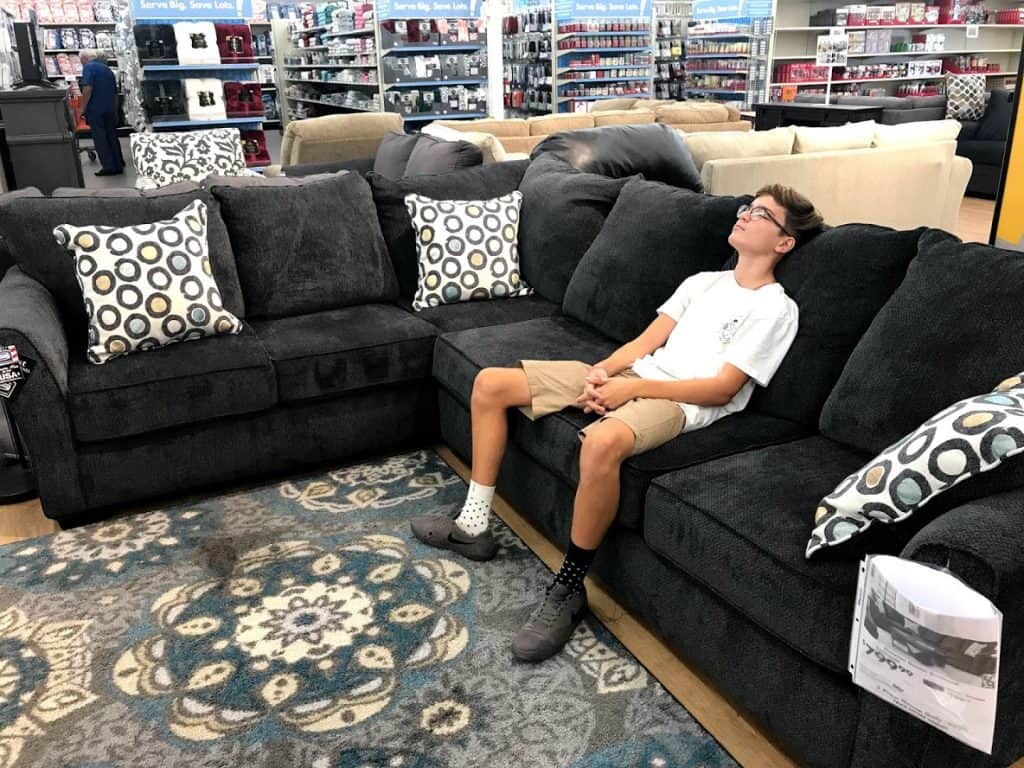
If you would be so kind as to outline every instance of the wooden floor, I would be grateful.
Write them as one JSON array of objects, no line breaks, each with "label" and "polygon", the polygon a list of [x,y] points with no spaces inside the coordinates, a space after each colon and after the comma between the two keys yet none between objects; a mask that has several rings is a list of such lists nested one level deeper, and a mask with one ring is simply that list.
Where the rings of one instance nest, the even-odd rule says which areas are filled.
[{"label": "wooden floor", "polygon": [[[741,765],[771,768],[796,765],[770,738],[749,721],[695,672],[675,656],[671,650],[623,609],[599,584],[588,578],[588,588],[591,606],[600,620],[710,733],[715,736]],[[0,507],[0,545],[58,531],[56,524],[43,516],[38,500]],[[496,512],[553,571],[561,564],[562,553],[502,499],[497,498],[494,507]],[[966,198],[960,210],[958,235],[966,241],[987,242],[994,208],[992,201]],[[468,468],[443,446],[437,451],[468,482]],[[1024,768],[1023,758],[1010,768]]]}]

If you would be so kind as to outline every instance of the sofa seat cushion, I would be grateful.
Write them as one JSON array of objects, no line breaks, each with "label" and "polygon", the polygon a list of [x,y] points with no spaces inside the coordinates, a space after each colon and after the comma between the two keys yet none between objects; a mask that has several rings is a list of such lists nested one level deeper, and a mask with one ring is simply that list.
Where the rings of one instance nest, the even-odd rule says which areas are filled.
[{"label": "sofa seat cushion", "polygon": [[[562,311],[560,305],[535,295],[531,295],[495,301],[468,302],[429,308],[416,312],[415,316],[430,323],[441,333],[446,333],[476,328],[508,324],[557,315]],[[411,302],[403,301],[399,304],[409,312],[413,311]]]},{"label": "sofa seat cushion", "polygon": [[809,562],[803,556],[817,501],[864,462],[864,455],[819,436],[812,437],[702,463],[656,478],[648,492],[644,514],[644,538],[649,547],[753,621],[817,663],[841,674],[845,673],[858,568],[857,553],[848,550],[845,557]]},{"label": "sofa seat cushion", "polygon": [[218,336],[113,359],[101,366],[88,363],[83,348],[72,355],[69,363],[68,406],[76,440],[85,442],[109,440],[147,433],[157,430],[259,411],[273,407],[278,400],[273,366],[260,341],[249,327],[243,327],[241,334]]},{"label": "sofa seat cushion", "polygon": [[[435,351],[434,374],[443,387],[468,409],[475,375],[485,366],[513,366],[519,359],[562,359],[569,357],[593,363],[613,350],[616,344],[585,325],[566,317],[550,317],[503,326],[495,326],[447,334],[439,338]],[[622,493],[617,521],[624,526],[636,529],[641,524],[644,498],[651,480],[661,474],[724,455],[806,436],[809,430],[791,422],[763,415],[740,414],[722,420],[706,429],[687,434],[656,449],[628,459],[622,467]],[[529,455],[572,485],[578,483],[579,430],[596,419],[575,409],[567,409],[532,423],[517,410],[510,410],[510,438]]]},{"label": "sofa seat cushion", "polygon": [[281,401],[286,402],[348,393],[370,387],[422,379],[430,376],[432,350],[436,334],[434,327],[396,306],[380,304],[370,304],[274,320],[258,321],[251,324],[274,363]]}]

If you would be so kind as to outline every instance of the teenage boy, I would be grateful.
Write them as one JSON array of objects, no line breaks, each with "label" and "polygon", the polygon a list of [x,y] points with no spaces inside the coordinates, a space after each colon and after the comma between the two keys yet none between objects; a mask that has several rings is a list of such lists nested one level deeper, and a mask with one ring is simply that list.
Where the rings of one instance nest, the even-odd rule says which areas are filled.
[{"label": "teenage boy", "polygon": [[507,408],[518,407],[532,420],[573,405],[602,417],[581,431],[580,476],[574,504],[570,545],[563,564],[540,604],[512,641],[513,654],[523,661],[541,661],[560,651],[588,607],[584,579],[599,545],[615,517],[619,501],[621,463],[629,457],[656,448],[683,433],[699,429],[746,407],[755,384],[766,386],[785,356],[798,330],[798,308],[774,277],[774,268],[787,253],[821,228],[822,219],[810,201],[790,188],[772,184],[760,190],[751,204],[740,207],[728,242],[739,254],[735,270],[699,273],[686,279],[659,309],[657,317],[642,334],[592,366],[578,361],[521,361],[516,368],[485,368],[476,377],[471,399],[472,437],[472,479],[466,501],[458,517],[426,516],[412,520],[412,532],[422,542],[481,561],[493,558],[498,548],[489,529],[491,503],[507,439]]}]

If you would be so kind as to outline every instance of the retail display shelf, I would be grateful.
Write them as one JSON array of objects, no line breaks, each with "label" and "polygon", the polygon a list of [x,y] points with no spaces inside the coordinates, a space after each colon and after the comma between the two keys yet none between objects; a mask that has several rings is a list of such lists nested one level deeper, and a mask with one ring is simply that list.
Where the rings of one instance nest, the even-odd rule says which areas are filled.
[{"label": "retail display shelf", "polygon": [[180,120],[156,121],[151,124],[154,129],[171,128],[192,128],[208,126],[241,125],[259,123],[263,122],[264,116],[252,116],[241,118],[228,118],[213,120]]},{"label": "retail display shelf", "polygon": [[301,79],[289,78],[285,80],[290,83],[303,84],[326,85],[336,85],[377,88],[379,83],[346,82],[348,81],[334,80],[308,79]]},{"label": "retail display shelf", "polygon": [[[895,77],[891,78],[835,78],[830,82],[833,87],[843,84],[852,83],[893,82],[931,80],[940,80],[945,78],[948,73],[941,73],[936,75]],[[819,81],[781,82],[771,82],[770,87],[793,86],[823,86],[828,85],[830,81],[823,80]],[[988,77],[1016,77],[1017,71],[975,73]]]},{"label": "retail display shelf", "polygon": [[692,34],[688,36],[687,40],[726,39],[749,39],[754,36],[750,33],[715,33],[711,34]]},{"label": "retail display shelf", "polygon": [[86,27],[111,28],[116,26],[116,22],[51,22],[49,23],[39,23],[39,27]]},{"label": "retail display shelf", "polygon": [[576,37],[603,37],[614,36],[618,37],[623,36],[649,37],[651,33],[649,29],[645,31],[612,31],[590,32],[577,32],[559,33],[556,39],[561,40]]},{"label": "retail display shelf", "polygon": [[696,75],[700,74],[711,75],[730,75],[747,77],[749,73],[743,70],[698,70],[696,69],[692,70],[688,69],[687,73]]},{"label": "retail display shelf", "polygon": [[484,44],[478,43],[470,44],[453,44],[417,46],[403,46],[383,50],[380,55],[387,55],[409,53],[431,53],[449,51],[475,51],[484,48]]},{"label": "retail display shelf", "polygon": [[642,92],[632,92],[628,93],[590,96],[586,96],[563,94],[560,98],[565,100],[584,101],[594,101],[627,98],[650,98],[650,94]]},{"label": "retail display shelf", "polygon": [[378,110],[332,103],[327,101],[291,96],[290,95],[285,97],[292,101],[313,104],[352,111],[365,112],[377,112]]},{"label": "retail display shelf", "polygon": [[402,115],[404,121],[409,122],[427,121],[441,119],[481,118],[487,117],[487,112],[465,112],[463,113],[433,114],[420,114]]},{"label": "retail display shelf", "polygon": [[591,84],[596,83],[625,82],[640,82],[645,81],[649,78],[648,74],[643,76],[625,77],[592,78],[561,80],[556,84],[560,87],[562,87],[574,84],[585,83]]},{"label": "retail display shelf", "polygon": [[[906,25],[890,25],[845,26],[837,28],[852,31],[898,29],[910,30],[917,29],[940,29],[944,30],[957,29],[964,29],[972,25],[962,24],[928,24]],[[807,26],[805,27],[777,27],[775,31],[780,32],[828,31],[836,27],[820,26]],[[988,28],[1018,30],[1024,31],[1024,24],[980,24],[975,26],[982,28]]]},{"label": "retail display shelf", "polygon": [[560,57],[577,53],[618,53],[639,52],[648,51],[651,46],[643,46],[639,47],[622,47],[600,48],[586,48],[560,49],[555,53]]},{"label": "retail display shelf", "polygon": [[[582,71],[595,71],[614,70],[626,68],[635,68],[649,66],[645,64],[627,64],[623,65],[603,65],[587,66],[565,67],[556,67],[556,73]],[[678,60],[674,58],[673,61]]]},{"label": "retail display shelf", "polygon": [[340,38],[360,36],[373,35],[375,30],[371,27],[361,29],[337,32],[330,32],[323,35],[324,37],[335,38]]},{"label": "retail display shelf", "polygon": [[477,85],[487,83],[487,78],[483,77],[476,78],[439,80],[427,80],[413,81],[385,84],[385,90],[415,87],[443,86],[460,85]]},{"label": "retail display shelf", "polygon": [[292,41],[295,42],[299,39],[298,35],[320,32],[330,29],[330,25],[321,25],[307,28],[296,28],[292,36]]},{"label": "retail display shelf", "polygon": [[[710,53],[694,54],[686,53],[686,59],[701,59],[724,58],[738,58],[742,59],[751,58],[747,53]],[[812,53],[811,58],[816,58]],[[679,57],[671,57],[675,59]]]},{"label": "retail display shelf", "polygon": [[734,95],[743,98],[746,96],[747,92],[742,90],[728,89],[705,88],[697,87],[689,87],[685,89],[689,92],[708,93],[727,95]]},{"label": "retail display shelf", "polygon": [[283,68],[296,70],[313,69],[375,69],[377,65],[359,65],[325,64],[306,64],[300,65],[286,64]]},{"label": "retail display shelf", "polygon": [[[955,55],[976,54],[1019,53],[1019,48],[1007,49],[977,49],[930,51],[897,51],[865,53],[849,53],[847,58],[869,58],[899,56],[919,56],[938,57]],[[785,55],[776,53],[773,59],[786,61],[797,60],[816,60],[816,54]]]},{"label": "retail display shelf", "polygon": [[251,64],[217,64],[183,65],[179,64],[173,65],[144,65],[140,68],[143,73],[150,72],[178,72],[201,71],[249,71],[257,69],[259,65],[256,63]]}]

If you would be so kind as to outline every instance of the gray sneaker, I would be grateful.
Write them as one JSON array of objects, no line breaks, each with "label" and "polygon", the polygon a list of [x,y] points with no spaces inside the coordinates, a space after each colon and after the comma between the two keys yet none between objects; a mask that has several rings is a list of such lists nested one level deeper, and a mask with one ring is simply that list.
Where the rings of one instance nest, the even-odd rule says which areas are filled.
[{"label": "gray sneaker", "polygon": [[512,643],[513,656],[523,661],[534,662],[543,661],[559,652],[572,635],[577,625],[587,613],[587,597],[585,591],[570,594],[566,585],[555,583],[549,587],[542,602],[534,611],[526,623],[517,633]]},{"label": "gray sneaker", "polygon": [[496,555],[498,546],[490,529],[476,536],[471,536],[460,529],[455,523],[454,519],[441,515],[427,515],[412,519],[410,524],[413,535],[420,541],[431,546],[452,551],[476,561],[488,561]]}]

